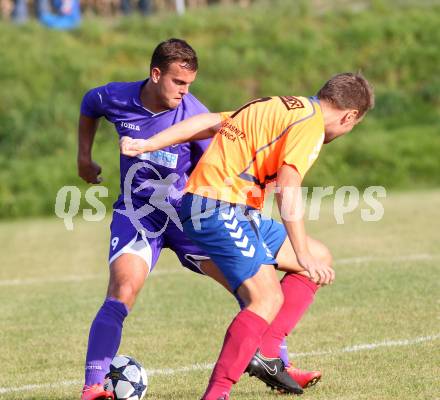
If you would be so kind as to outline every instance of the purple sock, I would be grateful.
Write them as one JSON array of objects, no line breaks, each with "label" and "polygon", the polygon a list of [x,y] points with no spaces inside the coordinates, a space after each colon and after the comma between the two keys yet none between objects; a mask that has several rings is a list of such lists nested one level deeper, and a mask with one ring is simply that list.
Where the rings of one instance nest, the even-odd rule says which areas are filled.
[{"label": "purple sock", "polygon": [[280,345],[280,353],[279,357],[281,358],[283,362],[286,367],[289,367],[290,365],[288,354],[287,342],[285,337]]},{"label": "purple sock", "polygon": [[85,368],[85,384],[90,386],[94,384],[102,384],[106,373],[108,372],[111,361],[116,354],[120,344],[122,332],[123,322],[128,314],[128,308],[121,302],[113,298],[107,298],[98,312],[92,324],[90,329]]}]

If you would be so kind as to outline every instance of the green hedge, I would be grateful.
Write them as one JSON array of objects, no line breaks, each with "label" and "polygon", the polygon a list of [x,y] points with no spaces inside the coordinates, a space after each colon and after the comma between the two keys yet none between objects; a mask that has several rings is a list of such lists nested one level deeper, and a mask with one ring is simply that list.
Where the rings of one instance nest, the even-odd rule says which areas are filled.
[{"label": "green hedge", "polygon": [[[440,76],[439,72],[440,6],[393,7],[384,2],[366,2],[364,9],[353,11],[345,9],[313,10],[304,1],[297,7],[287,0],[256,4],[249,9],[212,7],[189,12],[185,16],[157,15],[147,18],[134,17],[115,20],[88,19],[79,30],[72,32],[49,31],[35,23],[19,27],[0,22],[0,84],[2,96],[0,102],[0,218],[52,214],[57,190],[64,185],[78,185],[84,192],[86,187],[76,175],[76,126],[80,101],[86,89],[116,80],[138,80],[147,76],[150,54],[158,42],[170,37],[183,37],[195,47],[200,57],[200,72],[192,90],[210,109],[216,111],[233,109],[252,98],[268,95],[314,94],[328,77],[335,73],[350,70],[361,70],[376,88],[377,106],[364,122],[345,138],[325,148],[321,157],[307,179],[307,185],[384,185],[389,188],[440,186]],[[111,196],[105,200],[108,207],[117,196],[119,182],[117,137],[111,126],[106,123],[100,127],[93,157],[103,166],[103,174]]]}]

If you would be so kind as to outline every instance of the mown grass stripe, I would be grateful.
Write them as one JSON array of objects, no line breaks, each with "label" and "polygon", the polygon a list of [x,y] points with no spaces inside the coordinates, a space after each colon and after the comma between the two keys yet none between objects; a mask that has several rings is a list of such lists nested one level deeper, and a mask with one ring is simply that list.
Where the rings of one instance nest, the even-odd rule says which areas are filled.
[{"label": "mown grass stripe", "polygon": [[[404,261],[429,261],[440,258],[440,254],[434,254],[423,253],[419,254],[411,254],[392,257],[381,256],[342,258],[334,261],[334,265],[344,265],[351,264],[355,265],[368,263],[392,261],[393,262]],[[27,285],[51,283],[70,283],[87,281],[89,280],[102,279],[103,275],[101,274],[96,274],[92,275],[85,275],[81,276],[69,275],[62,277],[40,278],[16,279],[0,280],[0,286],[12,286]],[[151,275],[151,277],[165,275],[180,273],[184,272],[186,269],[179,268],[161,271],[154,271]]]},{"label": "mown grass stripe", "polygon": [[[433,334],[435,335],[423,336],[410,339],[392,340],[386,340],[381,342],[362,344],[331,350],[316,351],[301,353],[291,353],[290,356],[295,358],[313,356],[333,355],[346,353],[350,353],[362,351],[368,351],[383,347],[409,346],[436,340],[440,338],[440,334]],[[38,384],[33,384],[21,386],[20,387],[0,388],[0,394],[37,390],[43,389],[56,388],[60,386],[81,385],[83,381],[73,380],[54,383]],[[215,365],[212,363],[205,363],[201,364],[196,364],[173,369],[171,368],[147,370],[148,376],[167,375],[172,375],[182,373],[211,369]]]}]

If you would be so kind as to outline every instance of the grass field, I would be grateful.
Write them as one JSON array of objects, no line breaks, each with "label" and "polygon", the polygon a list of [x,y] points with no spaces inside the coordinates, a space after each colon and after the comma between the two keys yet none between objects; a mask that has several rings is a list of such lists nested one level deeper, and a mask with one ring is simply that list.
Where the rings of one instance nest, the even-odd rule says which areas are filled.
[{"label": "grass field", "polygon": [[[331,213],[332,203],[327,203],[319,221],[309,223],[309,232],[329,245],[336,259],[337,279],[333,286],[320,291],[312,308],[289,339],[289,347],[298,366],[306,368],[320,368],[324,375],[321,383],[305,392],[301,399],[440,399],[440,368],[439,269],[440,255],[438,225],[440,218],[440,190],[390,194],[385,202],[385,214],[382,221],[365,223],[361,220],[359,210],[351,214],[344,225],[337,225]],[[83,376],[83,362],[89,325],[104,296],[107,276],[106,263],[109,220],[95,223],[76,220],[73,232],[66,231],[61,220],[49,218],[0,223],[0,240],[2,247],[0,258],[0,351],[2,363],[0,378],[0,399],[78,400]],[[183,270],[172,253],[165,251],[126,323],[120,352],[136,356],[150,372],[149,399],[200,399],[210,373],[209,364],[215,361],[226,327],[237,310],[234,300],[212,281]],[[234,388],[232,398],[238,400],[277,399],[264,385],[245,376]]]}]

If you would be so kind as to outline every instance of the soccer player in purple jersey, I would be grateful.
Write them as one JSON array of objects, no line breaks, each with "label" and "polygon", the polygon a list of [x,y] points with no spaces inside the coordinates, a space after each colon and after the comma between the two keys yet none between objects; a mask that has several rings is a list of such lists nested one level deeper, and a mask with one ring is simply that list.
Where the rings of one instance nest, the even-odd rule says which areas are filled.
[{"label": "soccer player in purple jersey", "polygon": [[[178,216],[183,190],[189,175],[209,143],[204,140],[167,147],[157,152],[141,154],[137,157],[120,156],[120,194],[114,205],[109,254],[110,276],[106,298],[91,325],[85,367],[85,382],[81,400],[113,399],[113,393],[103,389],[104,376],[108,371],[110,362],[117,352],[121,338],[123,322],[134,305],[136,297],[156,263],[162,248],[167,247],[174,251],[183,265],[193,271],[209,275],[229,289],[225,278],[210,259],[185,236]],[[206,107],[187,91],[196,76],[198,65],[196,53],[184,40],[171,39],[159,44],[152,55],[149,78],[143,81],[131,82],[115,82],[90,90],[83,98],[79,123],[78,172],[80,177],[89,183],[100,183],[101,167],[92,160],[91,154],[94,138],[101,116],[113,123],[120,137],[126,136],[146,139],[184,119],[207,111]],[[315,379],[317,372],[312,372],[297,370],[298,380],[305,380],[305,385]],[[287,364],[287,351],[284,349],[284,359]]]}]

